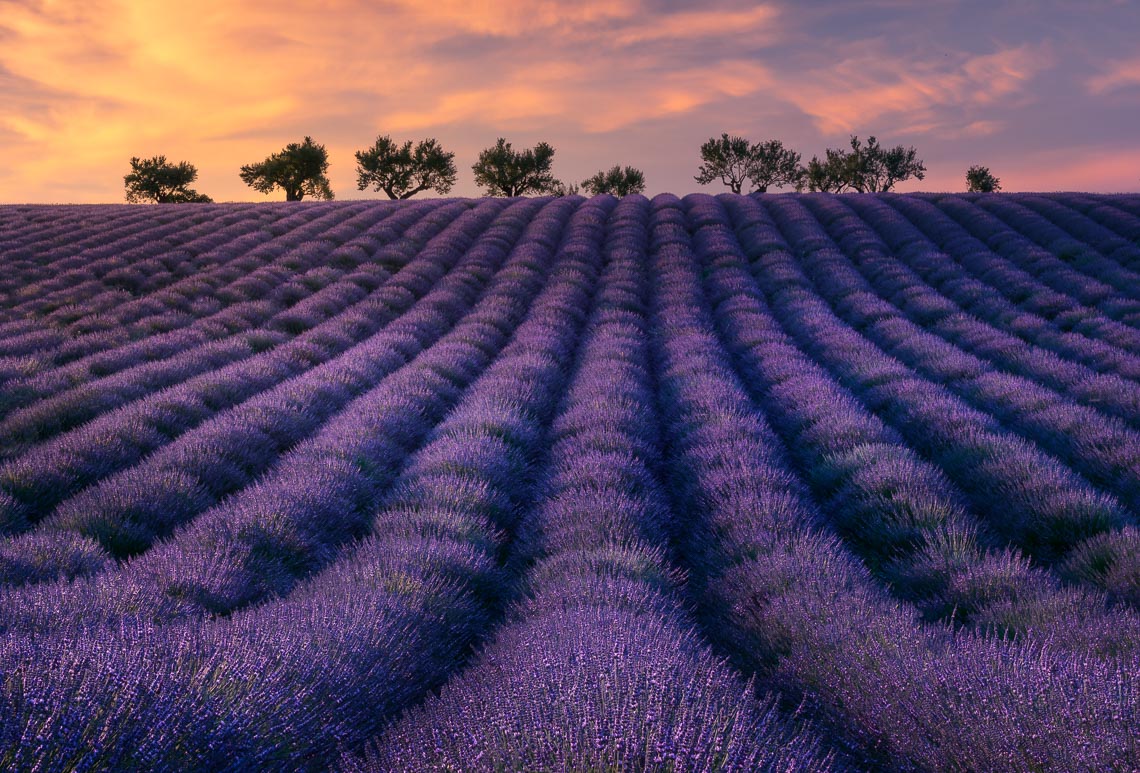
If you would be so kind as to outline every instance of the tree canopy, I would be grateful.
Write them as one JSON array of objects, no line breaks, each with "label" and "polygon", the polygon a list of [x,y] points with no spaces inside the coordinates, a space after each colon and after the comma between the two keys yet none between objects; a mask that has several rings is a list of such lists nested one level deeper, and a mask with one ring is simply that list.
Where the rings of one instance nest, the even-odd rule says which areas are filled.
[{"label": "tree canopy", "polygon": [[130,203],[152,202],[157,203],[212,203],[211,197],[199,193],[188,186],[196,180],[198,173],[196,167],[187,162],[169,163],[163,154],[147,159],[132,157],[130,161],[131,170],[124,178],[126,193],[126,201]]},{"label": "tree canopy", "polygon": [[372,185],[376,191],[383,191],[391,199],[407,199],[422,191],[433,190],[441,194],[449,193],[457,179],[457,172],[454,162],[454,153],[445,152],[434,137],[420,141],[414,148],[410,140],[398,146],[388,135],[378,137],[373,146],[365,150],[356,152],[358,181],[358,189],[365,190]]},{"label": "tree canopy", "polygon": [[643,193],[645,189],[645,181],[644,174],[639,170],[630,166],[623,167],[616,165],[607,170],[600,171],[582,182],[582,188],[592,195],[609,194],[620,196]]},{"label": "tree canopy", "polygon": [[699,184],[707,184],[718,178],[735,193],[742,193],[745,181],[750,181],[759,192],[766,192],[769,186],[798,185],[803,172],[799,165],[801,155],[784,147],[781,141],[775,140],[752,144],[746,138],[722,133],[721,139],[711,138],[700,147],[700,154],[703,162],[695,179]]},{"label": "tree canopy", "polygon": [[567,190],[551,173],[554,148],[545,142],[539,142],[534,148],[523,151],[514,151],[511,144],[503,138],[498,138],[496,145],[480,152],[477,162],[472,166],[476,184],[487,189],[485,195],[514,197],[534,193],[557,193],[559,189]]},{"label": "tree canopy", "polygon": [[703,161],[694,179],[700,184],[707,184],[718,178],[735,193],[739,194],[755,163],[751,151],[752,146],[746,138],[723,133],[720,140],[712,137],[700,147],[700,155]]},{"label": "tree canopy", "polygon": [[754,162],[748,176],[749,180],[756,186],[757,192],[764,193],[770,187],[799,186],[803,173],[800,163],[801,157],[799,153],[784,147],[780,140],[772,140],[752,146],[751,154]]},{"label": "tree canopy", "polygon": [[911,178],[924,179],[926,166],[918,157],[915,147],[905,148],[901,145],[888,149],[880,146],[875,136],[870,136],[865,146],[854,134],[850,140],[850,150],[838,149],[827,149],[824,161],[814,157],[806,167],[804,181],[811,191],[842,192],[848,190],[860,192],[882,192],[891,190],[895,184]]},{"label": "tree canopy", "polygon": [[967,187],[967,192],[995,192],[1001,190],[1000,180],[991,173],[988,167],[975,165],[970,167],[967,171],[966,175]]},{"label": "tree canopy", "polygon": [[240,177],[246,184],[263,193],[268,193],[279,187],[285,192],[287,201],[300,201],[307,195],[319,199],[330,200],[334,197],[329,180],[326,175],[329,164],[327,151],[323,145],[316,144],[307,135],[302,143],[290,143],[281,152],[270,155],[263,162],[241,166]]}]

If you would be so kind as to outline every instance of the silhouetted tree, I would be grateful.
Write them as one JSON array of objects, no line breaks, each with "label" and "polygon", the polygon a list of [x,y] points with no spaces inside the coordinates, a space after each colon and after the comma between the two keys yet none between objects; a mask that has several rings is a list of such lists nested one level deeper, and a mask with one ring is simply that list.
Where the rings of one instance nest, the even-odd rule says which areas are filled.
[{"label": "silhouetted tree", "polygon": [[358,189],[365,190],[370,186],[375,186],[375,190],[385,192],[390,199],[407,199],[422,191],[433,190],[441,194],[449,192],[458,178],[454,160],[454,153],[445,152],[434,137],[421,141],[414,148],[410,140],[399,146],[386,135],[378,138],[371,148],[356,152],[358,180]]},{"label": "silhouetted tree", "polygon": [[188,162],[168,163],[165,156],[161,155],[146,159],[130,158],[131,172],[124,176],[127,203],[137,203],[151,201],[157,203],[212,203],[211,198],[188,187],[197,177],[198,173],[196,168]]},{"label": "silhouetted tree", "polygon": [[630,166],[623,167],[616,165],[608,170],[599,172],[582,182],[582,188],[592,195],[609,194],[620,196],[643,193],[645,189],[645,181],[644,174],[639,170]]},{"label": "silhouetted tree", "polygon": [[262,162],[241,166],[240,177],[245,183],[261,193],[268,193],[278,187],[284,190],[287,201],[301,201],[306,194],[318,199],[331,200],[334,196],[326,174],[329,164],[325,146],[313,143],[311,137],[306,136],[303,143],[291,143],[280,152],[271,155]]},{"label": "silhouetted tree", "polygon": [[740,194],[745,181],[749,179],[755,164],[752,153],[752,146],[746,138],[722,133],[721,139],[711,138],[700,147],[700,155],[703,162],[698,170],[698,174],[694,179],[700,184],[707,184],[718,178],[734,193]]},{"label": "silhouetted tree", "polygon": [[748,178],[756,187],[757,192],[764,193],[769,187],[800,186],[803,173],[800,163],[801,157],[799,153],[784,147],[780,140],[772,140],[757,144],[752,147],[753,165]]},{"label": "silhouetted tree", "polygon": [[799,185],[804,172],[800,165],[800,154],[784,147],[781,141],[775,140],[752,144],[745,138],[722,133],[721,139],[711,138],[700,147],[700,154],[703,162],[695,179],[699,184],[707,184],[718,178],[735,193],[741,194],[745,181],[750,181],[756,186],[757,192],[766,192],[769,186]]},{"label": "silhouetted tree", "polygon": [[825,162],[814,157],[804,171],[804,179],[810,190],[841,192],[848,189],[860,192],[878,192],[889,191],[897,183],[912,178],[925,179],[925,164],[917,158],[915,147],[905,148],[900,145],[890,149],[880,146],[875,136],[869,136],[866,146],[862,144],[857,136],[852,135],[850,142],[851,150],[827,149]]},{"label": "silhouetted tree", "polygon": [[548,192],[557,197],[573,195],[578,195],[580,190],[578,185],[574,184],[568,184],[556,179]]},{"label": "silhouetted tree", "polygon": [[514,152],[512,144],[499,137],[496,145],[480,152],[477,162],[472,166],[476,184],[487,189],[486,196],[521,196],[531,193],[557,193],[561,183],[552,176],[551,169],[554,150],[548,143],[540,142],[535,148]]},{"label": "silhouetted tree", "polygon": [[966,173],[967,189],[968,192],[995,192],[1001,190],[1000,180],[991,173],[988,167],[975,165],[970,167]]},{"label": "silhouetted tree", "polygon": [[796,190],[801,190],[805,186],[811,191],[840,193],[849,190],[854,190],[852,168],[853,164],[849,154],[840,149],[827,149],[823,160],[813,156],[803,170]]}]

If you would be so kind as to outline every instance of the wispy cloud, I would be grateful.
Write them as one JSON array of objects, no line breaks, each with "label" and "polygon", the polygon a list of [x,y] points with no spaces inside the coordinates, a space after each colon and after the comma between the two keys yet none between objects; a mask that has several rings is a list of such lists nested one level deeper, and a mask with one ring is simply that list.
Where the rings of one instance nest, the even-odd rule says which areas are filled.
[{"label": "wispy cloud", "polygon": [[1125,88],[1140,86],[1140,57],[1128,60],[1115,62],[1105,71],[1085,81],[1092,94],[1099,95]]},{"label": "wispy cloud", "polygon": [[[939,56],[919,55],[901,56],[890,51],[882,39],[849,44],[836,62],[781,79],[779,95],[812,117],[821,132],[828,135],[855,131],[887,116],[918,134],[945,128],[949,122],[959,126],[963,111],[991,106],[1015,98],[1026,98],[1033,77],[1054,62],[1048,46],[1022,45],[979,55],[946,52]],[[979,127],[993,127],[994,120],[973,119]]]}]

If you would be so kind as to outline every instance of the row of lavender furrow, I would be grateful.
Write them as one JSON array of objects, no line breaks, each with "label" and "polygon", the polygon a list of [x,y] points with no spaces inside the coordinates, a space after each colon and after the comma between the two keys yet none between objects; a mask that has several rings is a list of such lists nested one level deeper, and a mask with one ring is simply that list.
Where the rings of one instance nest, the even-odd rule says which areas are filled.
[{"label": "row of lavender furrow", "polygon": [[748,265],[724,208],[716,200],[697,198],[685,200],[695,251],[700,259],[717,327],[754,402],[770,419],[834,529],[896,596],[916,604],[926,617],[1014,635],[1049,629],[1076,651],[1126,652],[1140,645],[1140,616],[1126,609],[1110,609],[1103,595],[1064,587],[1047,572],[1033,568],[1016,550],[1005,549],[969,511],[963,494],[934,466],[915,453],[899,436],[795,346],[768,309],[748,270]]},{"label": "row of lavender furrow", "polygon": [[472,666],[391,729],[365,757],[345,761],[354,770],[817,770],[826,766],[807,737],[792,735],[769,704],[756,702],[746,685],[702,643],[680,601],[677,573],[669,566],[665,548],[673,520],[654,472],[660,465],[657,421],[648,355],[644,256],[649,204],[641,197],[625,197],[612,214],[605,243],[607,264],[573,377],[552,429],[541,484],[542,501],[520,522],[520,546],[511,562],[525,567],[523,596],[506,623]]},{"label": "row of lavender furrow", "polygon": [[1011,333],[1055,352],[1066,359],[1083,364],[1096,371],[1135,381],[1140,378],[1140,357],[1133,351],[1092,337],[1044,307],[1030,303],[1035,296],[1020,289],[1014,293],[1000,268],[991,274],[986,265],[996,257],[984,243],[970,234],[957,222],[929,201],[913,197],[886,195],[879,199],[901,213],[911,225],[937,246],[938,250],[922,250],[913,260],[904,254],[895,253],[930,284],[978,317],[1003,326]]},{"label": "row of lavender furrow", "polygon": [[125,292],[130,297],[107,311],[94,310],[84,305],[68,313],[65,322],[70,341],[58,349],[53,361],[58,365],[150,336],[187,327],[226,308],[233,301],[231,284],[250,289],[243,299],[256,296],[266,278],[303,298],[338,272],[323,262],[327,249],[341,245],[376,217],[378,211],[356,206],[355,211],[329,212],[327,216],[272,240],[265,240],[263,230],[230,238],[220,232],[203,235],[202,252],[185,260],[197,267],[189,272],[181,265],[176,280],[161,288],[146,288],[142,296],[116,285],[107,289],[106,296],[116,301]]},{"label": "row of lavender furrow", "polygon": [[[467,288],[450,294],[467,297],[468,309],[445,336],[333,416],[317,433],[292,449],[260,480],[202,514],[165,541],[119,568],[73,583],[49,583],[7,590],[0,628],[14,632],[103,626],[126,618],[171,621],[208,614],[226,614],[272,595],[284,595],[300,577],[327,564],[341,544],[367,528],[368,514],[422,440],[502,346],[541,285],[540,265],[554,248],[549,244],[563,231],[569,203],[535,219],[521,243],[506,256],[512,241],[504,237],[477,250],[484,278],[469,278]],[[518,201],[508,218],[525,227],[541,202]],[[406,336],[373,355],[387,363],[405,359],[399,348],[416,344]],[[437,316],[420,335],[447,323],[443,302]],[[477,209],[502,210],[506,201],[487,201]]]},{"label": "row of lavender furrow", "polygon": [[[1131,729],[1140,692],[1130,671],[1140,660],[1107,660],[1051,649],[1046,642],[1012,643],[920,625],[913,610],[890,601],[862,566],[834,539],[816,530],[822,520],[783,461],[778,439],[752,407],[716,338],[710,310],[706,307],[680,201],[658,197],[650,257],[656,282],[654,325],[664,371],[659,391],[667,421],[666,439],[673,468],[673,498],[689,507],[693,521],[680,542],[708,634],[741,668],[805,705],[866,768],[913,770],[1055,770],[1125,769],[1140,753]],[[728,206],[747,253],[749,233],[741,216],[759,205],[742,196]]]},{"label": "row of lavender furrow", "polygon": [[[1035,218],[1032,230],[1028,232],[1038,243],[1069,264],[1112,285],[1115,290],[1133,300],[1140,299],[1140,274],[1127,266],[1140,262],[1140,242],[1129,240],[1099,224],[1075,209],[1042,196],[1024,195],[1011,202],[1018,207],[1018,213],[1030,212]],[[1131,321],[1136,322],[1140,319],[1134,315]]]},{"label": "row of lavender furrow", "polygon": [[1140,433],[1121,422],[1028,379],[996,370],[986,361],[958,347],[910,319],[891,302],[902,296],[928,298],[932,304],[945,301],[934,290],[900,272],[888,249],[855,212],[838,201],[808,197],[801,204],[784,206],[786,217],[800,222],[799,235],[813,246],[804,249],[793,243],[807,274],[838,316],[891,356],[962,398],[968,406],[984,411],[1056,457],[1131,508],[1134,523],[1140,510]]},{"label": "row of lavender furrow", "polygon": [[[1104,197],[1092,197],[1079,195],[1061,197],[1055,196],[1047,197],[1050,201],[1074,209],[1114,234],[1133,244],[1140,244],[1140,217],[1130,215],[1112,204]],[[1114,255],[1129,269],[1140,272],[1140,259],[1133,260],[1118,254]]]},{"label": "row of lavender furrow", "polygon": [[1133,352],[1140,350],[1140,331],[1108,317],[1094,302],[1118,296],[1107,287],[1081,287],[1074,298],[1066,293],[1067,286],[1050,275],[1051,264],[1058,261],[1043,250],[1035,247],[999,219],[963,198],[942,197],[935,202],[937,207],[970,234],[985,244],[988,249],[981,257],[971,255],[969,261],[963,260],[963,265],[995,287],[1016,304],[1041,315],[1066,329],[1082,333],[1088,337]]},{"label": "row of lavender furrow", "polygon": [[443,335],[466,310],[487,277],[486,262],[521,236],[525,221],[505,214],[498,225],[487,226],[503,207],[490,203],[455,219],[409,264],[410,272],[399,272],[371,302],[357,309],[357,314],[337,318],[337,324],[366,335],[362,340],[342,335],[333,352],[323,352],[325,361],[265,389],[245,401],[217,413],[170,443],[152,451],[145,459],[60,502],[35,533],[0,543],[0,564],[5,580],[18,584],[89,572],[100,565],[90,555],[99,548],[119,558],[143,552],[157,539],[263,474],[287,451],[320,429],[328,420]]},{"label": "row of lavender furrow", "polygon": [[[796,343],[920,453],[937,464],[967,496],[975,513],[984,518],[992,531],[1040,561],[1053,564],[1068,556],[1076,562],[1082,554],[1073,547],[1098,534],[1115,533],[1122,549],[1129,539],[1130,516],[1118,503],[1100,493],[1066,467],[1002,427],[989,415],[968,407],[945,388],[920,377],[837,319],[789,251],[788,244],[798,242],[798,224],[783,217],[780,209],[766,210],[754,202],[724,201],[734,219],[739,240],[752,263],[753,275],[775,315]],[[1101,587],[1117,596],[1136,597],[1125,572],[1125,587]]]},{"label": "row of lavender furrow", "polygon": [[1100,197],[1107,203],[1126,212],[1135,218],[1140,218],[1140,198],[1133,194],[1126,194],[1124,195],[1109,195]]},{"label": "row of lavender furrow", "polygon": [[6,337],[30,329],[27,324],[37,320],[12,313],[12,308],[21,298],[32,297],[43,290],[42,281],[67,269],[83,265],[84,261],[75,257],[76,253],[86,248],[128,237],[137,230],[163,224],[174,218],[192,216],[200,217],[202,213],[166,212],[156,219],[153,212],[138,211],[129,213],[108,208],[84,210],[53,208],[26,212],[25,227],[11,240],[3,239],[7,270],[0,280],[0,297],[3,301],[3,314],[0,318],[0,334]]},{"label": "row of lavender furrow", "polygon": [[973,204],[1006,225],[1017,235],[1012,242],[1018,245],[1018,265],[1031,273],[1041,282],[1075,299],[1084,305],[1098,309],[1108,317],[1132,327],[1140,326],[1140,302],[1137,298],[1136,275],[1124,270],[1119,262],[1106,258],[1089,245],[1078,240],[1070,233],[1063,232],[1047,219],[1033,210],[1020,205],[1018,199],[1000,196],[984,197],[974,199]]},{"label": "row of lavender furrow", "polygon": [[[266,239],[262,229],[260,238],[254,233],[236,240],[243,246],[229,246],[235,258],[225,263],[229,284],[204,288],[205,292],[226,305],[220,313],[195,320],[187,326],[176,323],[170,331],[161,312],[165,306],[164,299],[172,294],[184,299],[194,294],[169,289],[144,297],[157,313],[150,318],[151,325],[132,324],[129,331],[131,343],[78,360],[28,380],[24,386],[31,391],[30,397],[38,398],[94,377],[112,373],[145,359],[165,358],[178,351],[177,346],[226,335],[232,324],[226,317],[235,312],[244,317],[243,307],[252,303],[256,314],[264,314],[265,297],[273,292],[282,293],[281,285],[295,277],[296,258],[288,252],[292,242],[286,243],[280,235]],[[358,246],[367,252],[373,247],[365,237],[353,237],[343,245],[349,251]],[[192,261],[185,259],[171,264],[181,270]],[[169,263],[174,258],[168,254],[160,257]],[[278,304],[287,301],[287,297],[274,299]]]},{"label": "row of lavender furrow", "polygon": [[[433,251],[418,261],[427,264],[427,275],[417,267],[404,266],[400,283],[382,285],[370,300],[349,313],[335,318],[256,357],[233,364],[217,372],[206,373],[104,415],[72,431],[56,437],[0,465],[0,520],[8,531],[19,531],[45,515],[67,496],[108,475],[131,464],[209,418],[338,355],[371,335],[429,291],[439,267],[434,264]],[[465,218],[456,231],[456,215],[469,209],[465,204],[459,203],[438,212],[436,217],[424,224],[423,236],[435,236],[446,226],[459,233],[473,219],[482,223],[490,214]],[[453,257],[443,237],[433,248]]]},{"label": "row of lavender furrow", "polygon": [[[17,318],[16,309],[21,303],[38,300],[49,292],[67,288],[67,282],[86,281],[94,277],[99,265],[88,267],[120,249],[130,249],[144,244],[154,235],[177,238],[178,229],[169,227],[208,220],[214,214],[206,211],[191,212],[187,211],[149,212],[144,209],[136,212],[115,212],[105,220],[96,215],[94,220],[86,218],[56,223],[54,220],[33,230],[34,238],[15,248],[13,255],[24,258],[18,273],[12,277],[10,296],[5,304],[5,311]],[[6,332],[1,325],[0,332]]]},{"label": "row of lavender furrow", "polygon": [[107,349],[118,343],[184,327],[200,317],[217,310],[221,303],[214,295],[223,294],[225,285],[237,279],[249,283],[251,271],[309,240],[335,230],[337,223],[352,215],[347,209],[327,211],[325,216],[314,221],[297,212],[279,223],[287,228],[276,239],[266,239],[267,230],[273,224],[242,223],[222,228],[234,216],[223,213],[216,222],[205,224],[201,234],[189,243],[194,249],[170,248],[164,251],[154,244],[141,248],[146,255],[161,251],[161,261],[156,257],[143,262],[175,268],[174,272],[164,272],[171,278],[162,288],[153,288],[138,298],[124,288],[106,285],[106,277],[93,278],[87,284],[97,284],[101,289],[93,298],[71,304],[49,314],[45,322],[52,325],[51,332],[65,337],[61,346],[39,354],[42,369]]},{"label": "row of lavender furrow", "polygon": [[[496,301],[485,309],[482,325],[457,339],[474,358],[511,330],[515,336],[411,460],[372,518],[372,535],[353,546],[331,566],[283,598],[218,621],[191,626],[172,626],[132,641],[126,638],[102,649],[79,644],[80,654],[37,658],[30,646],[0,667],[8,685],[17,678],[17,662],[66,660],[69,669],[39,680],[10,703],[11,728],[0,749],[0,759],[45,765],[59,758],[70,740],[94,731],[109,740],[85,759],[99,768],[130,766],[177,768],[300,770],[326,768],[338,748],[355,748],[406,705],[420,697],[459,664],[507,591],[498,561],[518,513],[530,500],[524,481],[542,450],[545,433],[600,268],[597,247],[606,205],[585,205],[571,217],[575,202],[560,199],[535,216],[522,245],[513,253]],[[329,438],[323,465],[337,458],[362,456],[387,477],[397,429],[374,419],[356,431],[383,430],[366,440],[352,437],[352,424]],[[170,673],[132,658],[139,649],[177,652]],[[149,678],[161,678],[167,695],[192,695],[184,704],[165,701],[143,691]],[[525,313],[528,297],[538,296],[525,318],[501,319],[494,309],[507,304]],[[66,738],[29,744],[9,739],[40,738],[58,726],[67,729]],[[102,705],[116,691],[134,699],[105,711]],[[410,422],[386,404],[374,405],[392,421]],[[414,376],[436,387],[441,379],[427,368]],[[76,661],[102,665],[89,671],[71,667]]]},{"label": "row of lavender furrow", "polygon": [[[368,297],[388,278],[388,270],[358,253],[356,243],[350,242],[344,248],[360,266],[304,298],[296,298],[292,304],[270,292],[265,303],[238,303],[228,307],[237,313],[220,312],[180,331],[116,349],[117,363],[127,367],[100,379],[82,379],[84,372],[90,375],[92,364],[72,371],[70,378],[36,379],[25,385],[35,401],[0,420],[0,460],[16,455],[21,447],[72,428],[103,413],[226,364],[267,351],[331,319]],[[410,207],[399,210],[396,226],[403,230],[419,219],[426,211]],[[387,219],[367,230],[394,235]],[[335,261],[343,248],[332,249],[324,260]],[[166,357],[155,360],[159,352],[166,352]],[[133,353],[136,364],[128,365]]]},{"label": "row of lavender furrow", "polygon": [[[878,200],[848,198],[843,201],[855,211],[886,245],[877,248],[890,253],[891,261],[880,261],[882,279],[903,282],[921,281],[941,293],[941,297],[925,291],[900,291],[893,299],[897,306],[918,324],[971,353],[983,357],[1016,374],[1025,376],[1065,393],[1077,401],[1140,427],[1140,383],[1113,373],[1101,373],[1082,362],[1088,349],[1043,319],[1017,310],[995,291],[984,289],[952,269],[952,261],[895,209]],[[847,254],[863,257],[849,250]],[[1135,364],[1140,371],[1140,358]]]},{"label": "row of lavender furrow", "polygon": [[[252,236],[261,218],[250,220],[222,212],[221,223],[207,219],[191,228],[188,235],[191,243],[204,242],[216,248],[199,254],[177,248],[183,224],[179,221],[155,227],[153,221],[141,220],[142,228],[92,244],[77,252],[74,248],[61,253],[61,260],[52,261],[54,270],[49,278],[23,286],[10,310],[14,313],[33,316],[52,326],[53,331],[63,334],[59,329],[86,315],[134,301],[134,296],[124,288],[108,286],[104,281],[108,272],[129,265],[118,253],[129,250],[149,256],[164,249],[167,255],[178,254],[183,257],[178,274],[169,273],[167,288],[214,265],[213,254],[224,245],[241,244],[241,235]],[[158,261],[150,260],[157,268],[167,265]],[[7,345],[12,348],[20,343],[18,338]]]},{"label": "row of lavender furrow", "polygon": [[[7,344],[9,353],[21,355],[34,365],[33,374],[86,357],[149,334],[154,331],[179,327],[190,312],[199,311],[191,304],[195,303],[205,311],[218,302],[209,297],[210,284],[207,278],[220,267],[209,265],[209,252],[200,259],[183,252],[178,263],[174,262],[175,254],[158,244],[148,244],[138,249],[149,256],[162,251],[167,263],[177,267],[177,281],[159,291],[138,298],[123,288],[109,285],[101,278],[93,278],[86,284],[99,287],[89,299],[68,299],[74,301],[44,315],[34,310],[27,313],[36,315],[37,327],[30,335],[13,337]],[[257,224],[240,224],[227,228],[220,228],[220,234],[207,231],[201,238],[214,240],[211,244],[235,245],[243,243],[243,237],[254,237],[244,243],[248,246],[256,245],[260,238],[251,233]],[[150,325],[125,325],[123,318],[124,311],[147,307],[153,311]],[[249,259],[239,255],[237,259],[222,263],[220,268],[229,268],[234,275],[244,275],[250,268]],[[177,292],[181,288],[195,288],[200,296],[195,298],[193,292]],[[152,258],[142,262],[163,264]],[[183,308],[178,310],[167,305]]]}]

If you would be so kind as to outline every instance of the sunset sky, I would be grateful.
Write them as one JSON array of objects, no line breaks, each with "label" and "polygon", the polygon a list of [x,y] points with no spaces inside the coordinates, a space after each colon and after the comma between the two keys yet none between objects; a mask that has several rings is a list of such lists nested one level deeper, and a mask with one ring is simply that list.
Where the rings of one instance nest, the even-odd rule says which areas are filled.
[{"label": "sunset sky", "polygon": [[722,132],[782,141],[808,158],[847,143],[850,134],[876,135],[883,145],[915,145],[928,168],[926,180],[903,183],[897,190],[963,191],[967,166],[988,165],[1007,190],[1140,191],[1140,2],[1036,0],[872,0],[751,3],[668,0],[431,0],[312,0],[0,0],[0,203],[122,202],[129,157],[159,155],[198,166],[196,189],[220,201],[283,200],[283,194],[260,195],[239,181],[238,169],[309,135],[330,150],[329,176],[338,199],[384,196],[357,190],[353,154],[386,133],[398,141],[434,137],[455,156],[460,178],[450,195],[479,196],[470,167],[480,151],[502,135],[520,149],[544,140],[555,146],[554,174],[573,183],[620,162],[644,170],[649,193],[727,190],[695,184],[701,142]]}]

